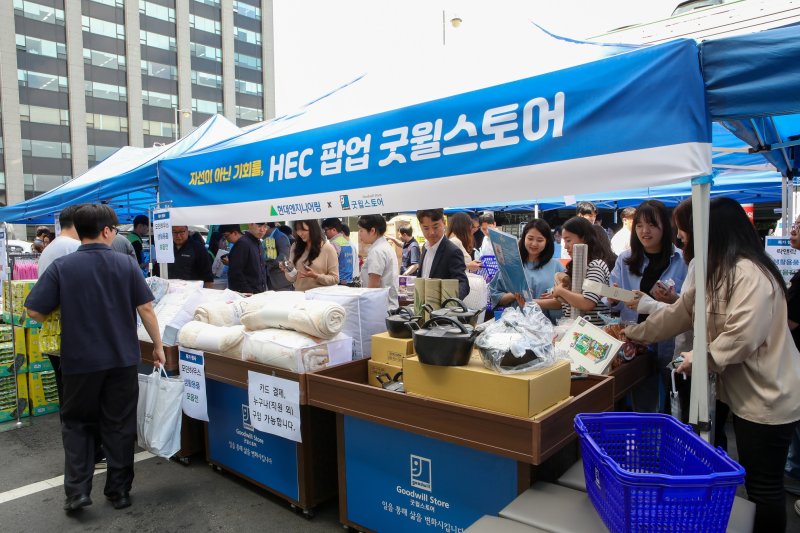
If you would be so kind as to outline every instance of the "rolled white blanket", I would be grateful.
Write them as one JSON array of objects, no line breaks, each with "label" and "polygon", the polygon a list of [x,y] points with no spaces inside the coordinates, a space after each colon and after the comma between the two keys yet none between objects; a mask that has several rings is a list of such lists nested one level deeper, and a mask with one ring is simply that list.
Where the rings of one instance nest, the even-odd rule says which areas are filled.
[{"label": "rolled white blanket", "polygon": [[201,304],[197,307],[194,313],[193,320],[217,326],[232,326],[241,324],[237,306],[237,302],[225,302],[220,301],[216,302],[209,302]]},{"label": "rolled white blanket", "polygon": [[242,359],[282,368],[296,372],[313,371],[326,367],[329,361],[328,349],[326,344],[320,344],[321,340],[295,331],[276,329],[264,329],[258,331],[246,333],[242,346]]},{"label": "rolled white blanket", "polygon": [[244,327],[240,325],[227,327],[221,327],[197,321],[191,321],[183,326],[180,331],[178,337],[180,345],[186,347],[228,356],[241,357],[241,346],[244,339]]},{"label": "rolled white blanket", "polygon": [[337,335],[343,328],[346,316],[344,308],[336,303],[318,300],[300,300],[293,302],[284,301],[273,304],[268,303],[263,306],[252,311],[248,310],[242,314],[241,321],[249,331],[254,331],[271,328],[289,329],[323,339],[330,339]]}]

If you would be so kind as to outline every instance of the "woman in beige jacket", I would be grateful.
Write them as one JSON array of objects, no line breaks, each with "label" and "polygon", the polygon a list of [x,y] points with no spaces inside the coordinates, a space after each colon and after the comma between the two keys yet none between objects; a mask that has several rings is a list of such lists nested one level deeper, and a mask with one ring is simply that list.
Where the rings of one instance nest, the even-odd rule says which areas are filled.
[{"label": "woman in beige jacket", "polygon": [[288,271],[284,265],[280,265],[287,279],[294,284],[295,290],[304,291],[318,287],[338,284],[339,280],[338,257],[336,250],[332,245],[323,239],[321,228],[317,220],[301,220],[294,222],[293,226],[296,239],[290,253],[292,269]]},{"label": "woman in beige jacket", "polygon": [[[712,200],[710,214],[707,287],[708,363],[710,371],[719,373],[719,398],[728,405],[732,413],[739,461],[746,470],[745,484],[749,499],[756,504],[755,532],[783,532],[786,526],[785,499],[783,489],[783,470],[793,429],[800,416],[800,354],[794,344],[787,324],[786,287],[778,269],[765,252],[755,229],[738,203],[725,197]],[[692,328],[695,293],[693,289],[683,292],[677,302],[654,313],[643,323],[627,327],[624,332],[629,340],[650,343],[669,338]],[[691,372],[692,352],[687,352],[679,371]]]}]

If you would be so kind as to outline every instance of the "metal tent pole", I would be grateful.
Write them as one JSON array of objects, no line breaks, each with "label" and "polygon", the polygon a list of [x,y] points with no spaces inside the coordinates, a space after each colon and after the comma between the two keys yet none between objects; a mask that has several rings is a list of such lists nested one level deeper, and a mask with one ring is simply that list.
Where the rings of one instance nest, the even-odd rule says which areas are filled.
[{"label": "metal tent pole", "polygon": [[707,251],[710,192],[713,175],[692,179],[692,210],[695,254],[694,265],[696,293],[695,298],[693,360],[690,403],[689,422],[704,440],[711,442],[711,422],[709,416],[709,394],[707,337],[706,286]]}]

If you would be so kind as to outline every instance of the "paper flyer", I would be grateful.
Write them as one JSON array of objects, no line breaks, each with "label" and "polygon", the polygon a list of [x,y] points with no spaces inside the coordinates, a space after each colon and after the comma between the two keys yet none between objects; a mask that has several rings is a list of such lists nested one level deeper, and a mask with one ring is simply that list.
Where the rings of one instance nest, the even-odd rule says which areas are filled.
[{"label": "paper flyer", "polygon": [[604,374],[610,367],[611,363],[624,343],[614,338],[598,327],[590,323],[584,317],[579,317],[556,345],[556,349],[566,351],[571,359],[571,370],[575,372],[584,372],[594,374]]},{"label": "paper flyer", "polygon": [[506,288],[509,292],[522,294],[527,301],[536,297],[533,295],[524,272],[524,266],[519,251],[517,239],[512,235],[489,227],[489,235],[498,265],[499,270]]}]

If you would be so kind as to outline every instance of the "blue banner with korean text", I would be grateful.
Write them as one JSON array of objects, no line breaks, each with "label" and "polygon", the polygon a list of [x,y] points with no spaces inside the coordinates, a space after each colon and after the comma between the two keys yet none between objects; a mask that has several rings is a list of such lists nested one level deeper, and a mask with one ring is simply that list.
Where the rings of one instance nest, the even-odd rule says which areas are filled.
[{"label": "blue banner with korean text", "polygon": [[[181,223],[268,220],[349,215],[511,200],[672,183],[710,172],[710,133],[695,42],[677,41],[558,71],[335,124],[322,124],[312,129],[250,142],[246,134],[220,148],[159,162],[161,197],[172,201],[174,218]],[[240,204],[234,213],[213,209],[200,212],[191,208]],[[583,166],[569,165],[569,161],[587,159]]]}]

